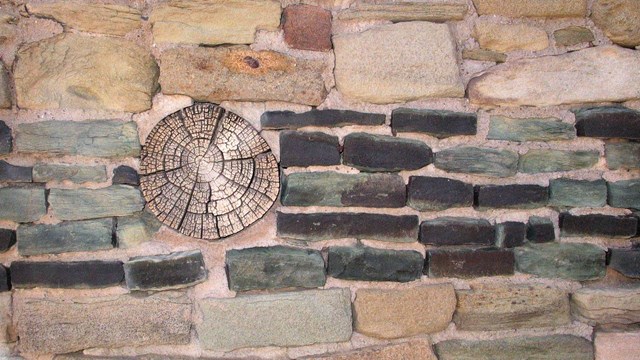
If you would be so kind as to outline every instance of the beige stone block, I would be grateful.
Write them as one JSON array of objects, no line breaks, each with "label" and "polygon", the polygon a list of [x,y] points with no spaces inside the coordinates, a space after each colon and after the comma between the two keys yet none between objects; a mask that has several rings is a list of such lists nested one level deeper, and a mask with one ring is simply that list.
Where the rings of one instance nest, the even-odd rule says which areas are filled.
[{"label": "beige stone block", "polygon": [[492,23],[485,21],[478,21],[475,26],[474,31],[474,36],[477,40],[481,48],[501,52],[505,52],[521,50],[536,51],[543,50],[549,46],[549,42],[546,32],[538,27],[521,24],[512,25]]}]

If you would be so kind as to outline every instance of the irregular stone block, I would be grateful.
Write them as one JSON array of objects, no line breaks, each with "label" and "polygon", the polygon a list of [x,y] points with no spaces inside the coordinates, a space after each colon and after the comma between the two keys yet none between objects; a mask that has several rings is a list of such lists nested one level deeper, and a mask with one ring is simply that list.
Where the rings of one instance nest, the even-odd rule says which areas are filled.
[{"label": "irregular stone block", "polygon": [[630,0],[597,0],[592,7],[591,18],[598,27],[604,31],[605,35],[615,43],[630,48],[640,45],[640,28],[637,23],[640,23],[640,9],[636,1]]},{"label": "irregular stone block", "polygon": [[564,178],[550,180],[549,193],[550,191],[549,205],[561,207],[602,207],[606,205],[607,199],[607,189],[606,182],[602,180],[589,181],[585,180],[576,180]]},{"label": "irregular stone block", "polygon": [[140,186],[140,181],[139,176],[136,170],[128,166],[122,165],[113,170],[113,175],[112,182],[114,185],[118,184],[123,185]]},{"label": "irregular stone block", "polygon": [[526,209],[544,207],[548,201],[548,188],[539,185],[519,184],[514,184],[510,185],[479,185],[474,187],[476,205],[480,208],[522,208]]},{"label": "irregular stone block", "polygon": [[357,168],[364,171],[389,171],[412,170],[419,169],[431,163],[433,158],[432,151],[424,142],[417,140],[392,137],[392,136],[375,135],[364,133],[353,133],[346,136],[344,140],[343,163]]},{"label": "irregular stone block", "polygon": [[347,97],[361,101],[379,104],[401,102],[434,97],[464,97],[464,91],[457,63],[454,41],[447,25],[424,22],[407,22],[381,26],[358,33],[336,35],[332,38],[336,57],[335,72],[336,86],[339,92]]},{"label": "irregular stone block", "polygon": [[[147,50],[125,39],[113,37],[93,37],[70,33],[66,33],[27,45],[17,53],[14,74],[18,107],[39,110],[65,108],[74,108],[137,112],[145,111],[151,107],[151,100],[157,89],[158,68],[154,59]],[[102,134],[102,141],[111,140],[106,135]]]},{"label": "irregular stone block", "polygon": [[124,265],[124,273],[127,286],[130,290],[161,290],[182,288],[192,286],[206,280],[207,274],[202,254],[199,249],[190,251],[176,252],[166,255],[142,256],[130,258]]},{"label": "irregular stone block", "polygon": [[285,213],[277,212],[277,232],[279,236],[309,241],[315,241],[344,238],[369,239],[394,242],[413,242],[417,240],[418,234],[418,217],[414,215],[407,215],[395,216],[383,214],[359,213],[322,213],[300,214]]},{"label": "irregular stone block", "polygon": [[624,275],[624,276],[632,278],[640,278],[640,249],[609,249],[609,253],[610,253],[608,266]]},{"label": "irregular stone block", "polygon": [[[0,293],[0,343],[9,343],[17,341],[16,336],[12,323],[12,293],[8,292]],[[12,357],[7,360],[14,360]],[[21,358],[15,358],[18,359],[23,359]]]},{"label": "irregular stone block", "polygon": [[414,360],[437,360],[435,355],[428,340],[418,339],[396,344],[392,344],[381,346],[377,346],[362,348],[349,352],[334,353],[325,355],[304,357],[299,359],[310,360],[319,360],[323,359],[340,360],[395,360],[399,359]]},{"label": "irregular stone block", "polygon": [[52,209],[57,217],[63,220],[75,220],[97,218],[113,216],[126,216],[142,210],[144,206],[145,202],[139,190],[133,187],[121,185],[114,185],[106,188],[96,189],[51,189],[48,200]]},{"label": "irregular stone block", "polygon": [[583,108],[573,111],[576,118],[576,127],[578,136],[601,138],[619,138],[636,140],[640,140],[640,111],[630,109],[620,106],[604,106],[600,107]]},{"label": "irregular stone block", "polygon": [[465,113],[440,110],[430,110],[403,108],[399,108],[392,111],[391,124],[393,131],[398,132],[411,132],[424,133],[441,139],[461,135],[475,135],[477,132],[477,115],[474,113]]},{"label": "irregular stone block", "polygon": [[13,182],[32,182],[32,167],[28,167],[18,166],[10,164],[5,161],[0,161],[0,181]]},{"label": "irregular stone block", "polygon": [[589,168],[595,165],[598,162],[600,154],[596,151],[574,151],[533,149],[528,151],[525,155],[520,155],[519,171],[526,173],[538,173],[553,172],[570,171]]},{"label": "irregular stone block", "polygon": [[605,152],[608,168],[614,170],[623,168],[626,169],[640,169],[640,143],[607,143],[605,146]]},{"label": "irregular stone block", "polygon": [[457,329],[465,331],[485,331],[508,330],[545,327],[558,327],[567,325],[571,323],[569,300],[569,294],[562,290],[547,287],[531,285],[487,285],[474,287],[470,290],[461,290],[456,292],[458,303],[454,319]]},{"label": "irregular stone block", "polygon": [[20,225],[17,230],[18,253],[23,256],[46,254],[53,254],[69,252],[107,250],[113,248],[112,237],[113,219],[104,219],[81,221],[63,222],[55,225],[41,224]]},{"label": "irregular stone block", "polygon": [[140,146],[136,123],[106,120],[84,121],[80,122],[62,121],[47,121],[43,122],[18,124],[15,130],[16,134],[15,145],[16,151],[26,153],[45,153],[49,155],[75,155],[97,157],[136,157],[140,155]]},{"label": "irregular stone block", "polygon": [[499,63],[504,63],[507,59],[507,55],[505,54],[489,50],[481,49],[464,49],[462,52],[462,58],[468,60],[485,61]]},{"label": "irregular stone block", "polygon": [[236,291],[244,291],[261,289],[277,289],[293,287],[306,288],[324,287],[326,279],[324,259],[318,250],[302,249],[280,246],[272,247],[260,247],[237,250],[229,250],[226,254],[226,266],[230,289]]},{"label": "irregular stone block", "polygon": [[40,262],[18,261],[12,261],[10,269],[11,273],[12,285],[17,288],[31,288],[38,287],[61,288],[99,288],[119,285],[124,278],[124,274],[122,262],[118,261],[84,261],[64,262],[48,261]]},{"label": "irregular stone block", "polygon": [[574,292],[571,297],[571,306],[572,312],[576,319],[592,326],[609,324],[624,325],[634,324],[640,322],[640,288],[636,287],[630,288],[582,288]]},{"label": "irregular stone block", "polygon": [[[195,100],[219,103],[223,101],[248,101],[252,102],[269,101],[283,101],[317,106],[323,101],[327,93],[322,74],[328,65],[323,61],[298,58],[272,51],[255,51],[246,46],[233,46],[231,47],[210,47],[176,48],[165,50],[160,56],[160,83],[164,94],[169,95],[176,94],[187,95]],[[193,16],[190,11],[187,16]],[[212,22],[209,17],[206,22]]]},{"label": "irregular stone block", "polygon": [[152,239],[155,234],[163,224],[153,214],[146,210],[131,216],[117,218],[116,231],[117,244],[119,248],[132,248]]},{"label": "irregular stone block", "polygon": [[568,213],[562,213],[560,216],[560,228],[563,236],[601,236],[626,238],[635,236],[638,228],[638,218],[630,216],[615,216],[599,214],[575,215]]},{"label": "irregular stone block", "polygon": [[407,191],[407,205],[413,208],[421,211],[442,210],[454,207],[462,207],[473,206],[473,186],[464,182],[448,178],[432,177],[410,176]]},{"label": "irregular stone block", "polygon": [[203,322],[196,326],[201,345],[206,350],[230,350],[251,347],[274,346],[299,346],[320,343],[331,343],[348,341],[352,334],[351,302],[349,289],[334,288],[326,290],[311,290],[300,292],[247,296],[224,299],[203,299],[198,302],[203,315]]},{"label": "irregular stone block", "polygon": [[549,218],[534,216],[529,218],[527,226],[527,239],[531,242],[535,243],[539,243],[550,242],[555,240],[555,230],[553,222]]},{"label": "irregular stone block", "polygon": [[2,265],[0,265],[0,292],[5,292],[10,290],[11,289],[11,285],[9,276],[9,272],[7,268],[6,268]]},{"label": "irregular stone block", "polygon": [[512,275],[514,272],[514,255],[512,249],[483,248],[477,249],[431,249],[427,251],[427,258],[424,273],[430,277],[446,277],[469,278],[491,276]]},{"label": "irregular stone block", "polygon": [[516,175],[518,160],[518,154],[509,150],[503,150],[463,146],[460,146],[439,151],[435,155],[434,164],[436,168],[450,172],[468,173],[500,177],[508,177]]},{"label": "irregular stone block", "polygon": [[4,204],[0,208],[0,219],[23,223],[36,221],[47,213],[44,187],[34,186],[16,187],[18,186],[10,186],[8,187],[0,188],[0,204]]},{"label": "irregular stone block", "polygon": [[11,82],[9,74],[3,62],[0,65],[0,108],[11,109],[13,101],[12,102]]},{"label": "irregular stone block", "polygon": [[16,243],[16,232],[15,230],[0,228],[0,253],[6,252],[8,250]]},{"label": "irregular stone block", "polygon": [[532,141],[541,141],[570,140],[576,138],[576,131],[573,125],[554,118],[536,119],[537,118],[527,119],[523,119],[509,118],[501,116],[491,116],[489,131],[486,139],[495,140],[503,140],[519,142]]},{"label": "irregular stone block", "polygon": [[423,221],[420,226],[420,232],[419,241],[424,244],[437,245],[463,245],[467,244],[484,245],[490,245],[494,243],[495,237],[495,232],[494,227],[489,221],[482,219],[455,217],[442,217],[431,220]]},{"label": "irregular stone block", "polygon": [[580,26],[571,26],[556,30],[553,34],[555,39],[556,45],[565,46],[571,46],[587,42],[591,42],[595,41],[595,37],[592,32],[588,28]]},{"label": "irregular stone block", "polygon": [[393,22],[418,21],[426,21],[438,23],[455,20],[462,20],[467,12],[467,5],[460,3],[434,3],[412,2],[404,2],[402,3],[385,3],[381,4],[369,3],[358,3],[348,9],[338,13],[338,19],[350,21],[354,20],[363,21],[384,20]]},{"label": "irregular stone block", "polygon": [[328,251],[328,260],[327,269],[328,275],[335,278],[351,280],[372,281],[391,281],[406,282],[418,279],[420,278],[424,263],[424,259],[420,253],[416,251],[402,250],[386,250],[360,246],[358,247],[330,247]]},{"label": "irregular stone block", "polygon": [[546,49],[549,45],[547,34],[543,29],[533,26],[523,24],[507,25],[509,24],[492,23],[488,21],[478,20],[475,25],[473,35],[478,42],[481,48],[500,52],[521,51],[537,51]]},{"label": "irregular stone block", "polygon": [[340,127],[354,125],[368,126],[383,125],[385,121],[385,114],[365,113],[347,110],[339,110],[331,109],[321,110],[313,109],[313,110],[301,113],[295,113],[291,111],[272,111],[266,112],[261,115],[261,125],[262,129],[296,129],[308,126],[327,127]]},{"label": "irregular stone block", "polygon": [[36,164],[33,168],[33,178],[35,182],[47,182],[52,181],[61,182],[67,180],[74,183],[97,182],[104,182],[107,180],[106,167],[103,165],[90,166],[74,165],[52,164]]},{"label": "irregular stone block", "polygon": [[281,200],[283,205],[290,206],[338,206],[385,207],[396,208],[405,206],[406,190],[403,178],[398,175],[388,174],[344,174],[332,172],[307,172],[305,173],[292,173],[286,177],[283,186]]},{"label": "irregular stone block", "polygon": [[365,335],[378,338],[391,339],[409,337],[420,334],[426,334],[438,332],[444,330],[451,321],[456,305],[455,291],[452,285],[448,283],[403,289],[384,290],[380,289],[359,289],[356,293],[356,297],[353,305],[354,317],[354,330]]},{"label": "irregular stone block", "polygon": [[332,46],[331,39],[331,31],[332,27],[331,23],[332,17],[331,12],[320,7],[307,5],[292,5],[285,8],[282,17],[283,23],[284,39],[288,46],[294,49],[317,51],[326,51],[331,50]]},{"label": "irregular stone block", "polygon": [[20,349],[24,352],[40,354],[54,354],[67,353],[95,347],[107,348],[112,347],[155,345],[188,344],[190,338],[192,305],[190,299],[183,292],[160,292],[148,296],[114,295],[98,297],[48,297],[44,298],[30,297],[27,292],[13,298],[14,318],[20,338]]},{"label": "irregular stone block", "polygon": [[500,223],[496,224],[496,240],[495,245],[498,247],[511,248],[523,245],[525,241],[525,238],[527,230],[527,226],[525,223],[509,221],[508,222]]},{"label": "irregular stone block", "polygon": [[511,1],[507,3],[499,0],[473,0],[474,5],[479,15],[499,15],[507,17],[538,17],[545,18],[568,17],[583,17],[587,15],[587,0],[570,0],[561,2],[550,0],[532,0],[534,1],[519,0]]},{"label": "irregular stone block", "polygon": [[526,246],[515,248],[516,269],[520,272],[547,278],[559,278],[580,281],[591,280],[601,278],[605,275],[605,252],[595,245],[584,243],[561,243],[552,242],[541,244],[530,244]]},{"label": "irregular stone block", "polygon": [[[505,106],[549,106],[567,104],[603,102],[617,102],[640,98],[640,74],[629,70],[640,67],[640,55],[635,51],[612,46],[598,46],[564,54],[518,60],[495,66],[469,81],[467,92],[471,103],[486,107]],[[578,73],[572,71],[576,66],[582,70]],[[571,91],[558,92],[562,88],[570,88]]]},{"label": "irregular stone block", "polygon": [[595,334],[594,344],[596,360],[637,360],[638,358],[637,354],[640,354],[640,332],[612,332],[610,333],[599,331]]},{"label": "irregular stone block", "polygon": [[640,209],[640,179],[632,179],[630,180],[625,180],[614,182],[607,182],[608,196],[608,204],[613,207],[622,208],[627,208]]},{"label": "irregular stone block", "polygon": [[320,132],[308,132],[282,131],[280,134],[280,163],[282,167],[299,166],[324,165],[340,165],[340,147],[337,137]]},{"label": "irregular stone block", "polygon": [[7,154],[11,152],[13,147],[13,143],[11,129],[7,126],[5,122],[0,120],[0,154]]}]

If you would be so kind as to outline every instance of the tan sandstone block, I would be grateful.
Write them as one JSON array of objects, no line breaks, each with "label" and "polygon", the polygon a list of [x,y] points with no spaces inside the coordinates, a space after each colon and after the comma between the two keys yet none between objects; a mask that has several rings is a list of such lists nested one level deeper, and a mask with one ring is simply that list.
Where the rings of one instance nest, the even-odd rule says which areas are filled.
[{"label": "tan sandstone block", "polygon": [[572,311],[575,317],[580,321],[585,322],[593,326],[607,324],[627,324],[640,323],[640,287],[632,288],[583,288],[572,294]]},{"label": "tan sandstone block", "polygon": [[549,42],[546,32],[538,27],[521,24],[513,25],[499,24],[482,21],[476,23],[474,31],[474,36],[477,40],[481,48],[502,52],[506,52],[520,50],[537,51],[545,49],[549,46]]}]

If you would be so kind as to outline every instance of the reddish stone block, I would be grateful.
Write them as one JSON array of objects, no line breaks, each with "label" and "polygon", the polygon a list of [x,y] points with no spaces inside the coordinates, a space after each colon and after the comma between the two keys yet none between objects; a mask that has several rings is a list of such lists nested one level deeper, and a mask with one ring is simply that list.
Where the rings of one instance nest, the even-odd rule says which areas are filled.
[{"label": "reddish stone block", "polygon": [[320,7],[307,5],[293,5],[285,8],[283,16],[283,25],[285,42],[292,48],[296,49],[318,51],[327,51],[332,48],[331,37],[331,12]]}]

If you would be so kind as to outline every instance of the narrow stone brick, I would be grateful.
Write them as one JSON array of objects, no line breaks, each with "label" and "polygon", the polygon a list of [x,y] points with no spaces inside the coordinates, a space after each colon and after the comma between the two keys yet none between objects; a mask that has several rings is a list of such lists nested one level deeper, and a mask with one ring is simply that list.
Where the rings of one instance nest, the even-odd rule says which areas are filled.
[{"label": "narrow stone brick", "polygon": [[11,285],[9,277],[9,273],[6,268],[2,265],[0,265],[0,292],[5,292],[10,290],[11,289]]},{"label": "narrow stone brick", "polygon": [[553,222],[548,218],[535,216],[531,216],[527,224],[527,238],[530,242],[537,243],[541,243],[550,242],[555,240],[555,230]]},{"label": "narrow stone brick", "polygon": [[560,227],[562,236],[602,236],[628,238],[636,235],[638,224],[638,218],[630,216],[614,216],[598,214],[580,215],[573,215],[569,213],[562,213],[560,216]]},{"label": "narrow stone brick", "polygon": [[15,230],[0,228],[0,253],[5,252],[11,248],[16,242],[16,232]]},{"label": "narrow stone brick", "polygon": [[47,213],[44,186],[11,186],[0,188],[0,204],[4,204],[0,208],[0,219],[23,223],[36,221]]},{"label": "narrow stone brick", "polygon": [[424,244],[437,245],[463,245],[467,244],[484,245],[493,245],[495,238],[495,232],[494,227],[488,220],[482,219],[455,217],[442,217],[431,220],[427,220],[421,223],[419,241]]},{"label": "narrow stone brick", "polygon": [[458,2],[438,3],[410,2],[388,3],[379,3],[357,2],[348,9],[338,13],[338,19],[348,21],[378,21],[385,20],[395,23],[399,22],[424,21],[439,23],[455,20],[462,20],[467,12],[467,5]]},{"label": "narrow stone brick", "polygon": [[599,161],[599,153],[596,151],[579,151],[547,150],[543,149],[541,150],[530,150],[525,154],[520,156],[520,161],[518,167],[519,171],[526,173],[540,173],[570,171],[589,168],[593,167]]},{"label": "narrow stone brick", "polygon": [[418,339],[400,343],[362,348],[348,352],[344,352],[325,354],[316,356],[302,357],[301,360],[367,360],[396,360],[400,359],[411,360],[437,360],[429,341],[425,339]]},{"label": "narrow stone brick", "polygon": [[340,164],[340,155],[338,138],[321,132],[308,132],[282,131],[280,134],[280,165],[284,167],[297,166],[326,165],[336,165]]},{"label": "narrow stone brick", "polygon": [[640,209],[640,179],[632,179],[630,180],[625,180],[614,182],[607,182],[608,198],[608,204],[613,207],[620,208],[625,208]]},{"label": "narrow stone brick", "polygon": [[328,262],[327,267],[328,275],[340,279],[368,281],[391,281],[406,282],[418,279],[420,278],[424,263],[424,259],[420,253],[416,251],[402,250],[387,250],[361,246],[357,247],[330,247],[328,251]]},{"label": "narrow stone brick", "polygon": [[12,285],[17,288],[31,288],[38,287],[61,288],[99,288],[119,285],[124,278],[124,274],[122,262],[116,261],[87,261],[65,262],[47,261],[43,262],[13,261],[10,268],[11,273]]},{"label": "narrow stone brick", "polygon": [[440,110],[430,110],[403,108],[399,108],[392,111],[391,124],[393,132],[409,132],[424,133],[441,139],[461,135],[475,135],[477,132],[477,115],[474,113],[465,113]]},{"label": "narrow stone brick", "polygon": [[427,251],[427,258],[424,273],[430,277],[446,277],[469,278],[491,276],[512,275],[514,272],[514,255],[512,249],[483,248],[475,249],[459,248],[461,249],[453,248],[449,249],[431,249]]},{"label": "narrow stone brick", "polygon": [[383,214],[357,213],[321,213],[301,214],[285,213],[277,212],[277,234],[282,237],[311,241],[315,241],[344,238],[369,239],[394,242],[415,242],[418,237],[418,216],[412,215],[395,216]]},{"label": "narrow stone brick", "polygon": [[490,50],[477,48],[475,49],[463,49],[462,54],[462,58],[468,60],[485,61],[499,63],[503,63],[508,59],[506,54]]},{"label": "narrow stone brick", "polygon": [[[14,343],[17,339],[17,335],[15,331],[14,326],[12,323],[12,315],[13,311],[12,306],[12,292],[5,292],[0,294],[0,342],[4,344],[9,343]],[[6,360],[23,360],[19,357],[17,358],[9,358]],[[9,352],[12,354],[14,353],[16,349],[10,349],[14,351]]]},{"label": "narrow stone brick", "polygon": [[76,220],[109,217],[114,216],[126,216],[142,210],[145,204],[145,201],[139,189],[134,187],[122,185],[114,185],[106,188],[96,189],[51,189],[48,200],[52,209],[57,217],[63,220]]},{"label": "narrow stone brick", "polygon": [[0,161],[0,181],[7,182],[32,182],[32,167],[28,167],[18,166],[10,164],[5,161]]},{"label": "narrow stone brick", "polygon": [[517,18],[525,17],[542,18],[583,17],[587,15],[587,0],[568,0],[560,2],[549,0],[535,0],[531,1],[523,0],[513,0],[507,3],[500,0],[473,0],[473,3],[476,8],[479,15],[498,15],[506,17]]},{"label": "narrow stone brick", "polygon": [[131,290],[161,290],[182,288],[191,286],[205,281],[207,277],[207,273],[202,254],[199,250],[190,250],[192,251],[177,252],[166,255],[144,256],[134,257],[130,259],[124,265],[124,271],[127,287]]},{"label": "narrow stone brick", "polygon": [[326,290],[311,290],[300,292],[245,296],[225,299],[212,298],[199,300],[199,307],[203,315],[203,321],[196,326],[202,348],[209,350],[224,351],[250,347],[277,346],[287,347],[308,345],[320,343],[332,343],[348,341],[352,334],[351,298],[349,289],[334,288]]},{"label": "narrow stone brick", "polygon": [[155,234],[163,224],[157,219],[157,217],[147,210],[145,210],[130,216],[117,218],[116,231],[117,244],[119,248],[132,248],[152,239]]},{"label": "narrow stone brick", "polygon": [[435,167],[448,172],[467,173],[499,177],[508,177],[516,175],[518,160],[518,154],[513,151],[473,147],[465,147],[464,146],[446,149],[436,153],[434,163]]},{"label": "narrow stone brick", "polygon": [[61,182],[67,180],[74,183],[95,182],[105,182],[107,179],[106,168],[104,165],[90,166],[74,165],[52,164],[36,164],[33,168],[33,179],[37,182],[47,182],[52,181]]},{"label": "narrow stone brick", "polygon": [[546,278],[559,278],[580,281],[591,280],[601,278],[605,275],[605,251],[594,245],[585,243],[563,243],[552,242],[541,244],[530,244],[526,246],[515,248],[516,269],[520,272],[535,275]]},{"label": "narrow stone brick", "polygon": [[608,168],[615,170],[623,168],[626,169],[640,169],[640,143],[607,143],[605,146],[605,154]]},{"label": "narrow stone brick", "polygon": [[525,51],[538,51],[546,49],[549,45],[548,35],[545,30],[538,27],[522,23],[511,24],[507,23],[497,23],[484,18],[480,18],[475,21],[475,25],[471,35],[475,38],[481,48],[500,52]]},{"label": "narrow stone brick", "polygon": [[556,30],[553,34],[555,39],[556,44],[562,46],[571,46],[587,42],[592,42],[596,40],[592,32],[588,28],[580,26],[570,26],[565,28]]},{"label": "narrow stone brick", "polygon": [[63,222],[55,225],[39,224],[20,225],[17,230],[17,239],[18,253],[23,256],[46,254],[53,254],[69,252],[107,250],[113,248],[112,239],[113,220],[109,218],[95,220]]},{"label": "narrow stone brick", "polygon": [[139,176],[136,170],[128,166],[122,165],[113,170],[113,175],[112,182],[114,185],[119,184],[123,185],[140,186],[140,181]]},{"label": "narrow stone brick", "polygon": [[226,251],[226,268],[230,290],[239,291],[290,288],[288,287],[310,288],[323,287],[326,280],[324,259],[318,250],[302,249],[280,246],[260,247]]},{"label": "narrow stone brick", "polygon": [[475,195],[475,204],[480,208],[515,208],[526,209],[537,208],[546,206],[548,199],[548,188],[543,186],[523,184],[514,184],[510,185],[479,185],[474,187]]},{"label": "narrow stone brick", "polygon": [[301,113],[295,113],[291,111],[272,111],[266,112],[261,115],[261,125],[262,129],[296,129],[308,126],[325,127],[340,127],[353,125],[370,126],[383,125],[385,121],[385,115],[381,114],[365,113],[348,110],[338,110],[334,109],[318,110],[314,109],[310,111]]},{"label": "narrow stone brick", "polygon": [[0,120],[0,154],[7,154],[11,152],[13,148],[13,140],[11,130],[4,121]]},{"label": "narrow stone brick", "polygon": [[609,257],[609,267],[619,272],[627,277],[634,278],[640,278],[640,249],[609,249],[610,256]]},{"label": "narrow stone brick", "polygon": [[607,138],[640,139],[640,111],[630,109],[620,106],[606,106],[602,107],[585,108],[574,111],[576,119],[576,127],[578,136],[601,138]]},{"label": "narrow stone brick", "polygon": [[574,317],[579,321],[586,323],[591,326],[604,325],[627,325],[640,323],[640,288],[636,287],[627,288],[615,288],[611,287],[603,288],[582,288],[575,291],[571,297],[571,307]]},{"label": "narrow stone brick", "polygon": [[307,5],[292,5],[286,7],[283,12],[282,19],[282,26],[284,33],[284,40],[291,48],[296,49],[318,51],[328,51],[332,49],[331,36],[331,23],[332,17],[331,12],[320,7]]},{"label": "narrow stone brick", "polygon": [[344,140],[344,147],[343,160],[345,165],[353,166],[364,171],[389,171],[412,170],[419,169],[431,163],[433,159],[432,150],[424,143],[418,140],[398,138],[390,136],[376,135],[364,133],[354,133],[346,136]]},{"label": "narrow stone brick", "polygon": [[532,141],[541,141],[570,140],[576,138],[576,131],[573,125],[554,118],[539,119],[535,118],[529,119],[517,119],[500,116],[491,116],[489,131],[486,139],[495,140],[503,140],[519,142]]},{"label": "narrow stone brick", "polygon": [[448,208],[473,206],[473,186],[464,182],[448,178],[432,177],[410,176],[407,192],[407,205],[415,209],[422,211],[430,211],[443,210]]},{"label": "narrow stone brick", "polygon": [[561,207],[602,207],[606,205],[607,199],[607,189],[606,182],[602,179],[593,181],[569,179],[565,178],[555,179],[550,180],[549,193],[550,191],[549,205]]},{"label": "narrow stone brick", "polygon": [[500,223],[496,224],[496,240],[495,245],[498,247],[511,248],[523,245],[525,241],[527,226],[525,223],[508,221],[509,222]]},{"label": "narrow stone brick", "polygon": [[595,360],[637,360],[638,358],[637,354],[640,354],[640,332],[636,331],[622,332],[623,331],[611,332],[598,331],[595,334],[594,344],[595,348]]}]

